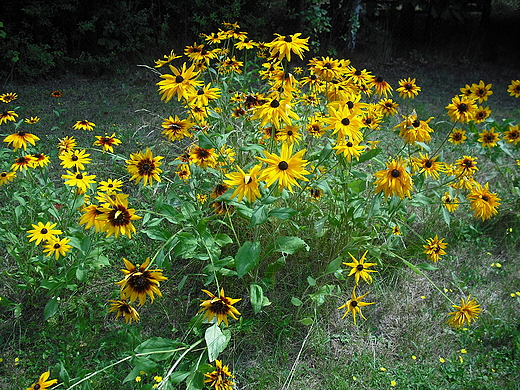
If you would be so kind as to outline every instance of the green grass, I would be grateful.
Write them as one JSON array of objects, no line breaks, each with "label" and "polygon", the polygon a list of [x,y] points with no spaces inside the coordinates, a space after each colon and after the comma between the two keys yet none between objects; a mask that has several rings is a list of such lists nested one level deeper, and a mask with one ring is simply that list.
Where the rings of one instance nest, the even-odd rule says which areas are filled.
[{"label": "green grass", "polygon": [[[316,310],[316,320],[311,326],[302,324],[300,319],[315,316],[309,301],[297,308],[291,302],[292,297],[303,298],[306,292],[315,291],[309,284],[309,276],[317,279],[338,254],[340,233],[331,227],[322,238],[314,236],[312,225],[301,227],[306,217],[299,218],[300,228],[284,222],[279,230],[285,235],[302,234],[311,248],[287,257],[286,264],[276,275],[276,286],[265,292],[271,303],[255,315],[243,291],[248,291],[248,282],[225,276],[227,296],[243,297],[237,307],[243,315],[232,329],[233,339],[221,357],[232,369],[239,389],[389,389],[393,380],[397,389],[515,389],[520,378],[520,328],[518,317],[520,298],[509,295],[520,290],[520,265],[518,261],[520,222],[517,208],[510,213],[506,210],[490,221],[478,223],[460,211],[449,229],[441,220],[434,221],[420,211],[417,220],[397,246],[398,254],[414,264],[424,262],[421,248],[411,231],[427,237],[437,233],[449,243],[448,254],[437,264],[438,270],[424,272],[432,282],[457,304],[461,296],[475,295],[484,309],[477,322],[466,330],[454,331],[444,324],[451,305],[428,280],[383,251],[378,256],[381,265],[365,301],[377,303],[362,310],[368,321],[360,319],[357,327],[337,309],[349,294],[336,292]],[[198,329],[188,322],[198,309],[201,288],[205,288],[202,263],[188,258],[170,259],[164,263],[169,280],[160,286],[164,297],[142,309],[140,323],[129,327],[107,314],[106,299],[117,299],[117,288],[112,284],[120,279],[121,258],[144,259],[158,244],[143,233],[130,240],[107,240],[111,267],[90,270],[88,282],[67,288],[67,296],[56,315],[44,322],[43,309],[49,298],[43,289],[34,290],[19,288],[23,281],[13,277],[17,266],[5,249],[1,250],[0,296],[16,296],[20,312],[0,305],[0,389],[25,388],[51,367],[55,378],[61,361],[71,378],[100,369],[133,353],[134,348],[149,337],[186,338]],[[123,141],[125,155],[155,143],[155,150],[173,157],[182,150],[164,142],[160,134],[162,118],[176,113],[161,101],[155,86],[156,78],[147,70],[139,68],[124,75],[103,79],[79,79],[69,76],[59,80],[6,86],[2,91],[19,93],[23,116],[41,116],[39,131],[47,137],[41,141],[51,154],[57,139],[67,135],[77,136],[79,145],[90,146],[94,139],[92,133],[72,131],[71,126],[78,120],[87,119],[97,124],[95,135],[116,132]],[[517,104],[503,92],[514,75],[503,70],[458,68],[456,75],[439,66],[429,70],[418,68],[393,69],[389,79],[416,77],[424,92],[417,100],[417,112],[425,119],[430,116],[441,117],[441,112],[463,85],[484,79],[495,84],[494,106],[496,117],[520,118]],[[94,377],[91,383],[93,389],[140,387],[135,383],[120,383],[133,367],[125,362]],[[106,157],[96,166],[99,174],[123,175],[112,159]],[[150,206],[167,196],[139,189],[135,197]],[[331,274],[318,280],[317,286],[342,282]],[[211,223],[212,232],[233,234],[229,227]],[[30,222],[21,215],[17,234],[22,234]],[[223,247],[223,255],[235,256],[237,245]],[[58,100],[49,95],[58,88],[65,96]],[[163,222],[162,227],[174,232],[178,227]],[[3,197],[10,202],[2,207],[16,206],[16,201]],[[269,235],[270,227],[261,226],[262,234]],[[35,269],[35,275],[45,278],[44,272]],[[238,222],[235,228],[239,231],[247,226]],[[165,159],[165,171],[174,172]],[[146,379],[149,384],[154,373],[148,373]],[[164,375],[160,366],[155,374]],[[499,262],[502,267],[490,266]]]}]

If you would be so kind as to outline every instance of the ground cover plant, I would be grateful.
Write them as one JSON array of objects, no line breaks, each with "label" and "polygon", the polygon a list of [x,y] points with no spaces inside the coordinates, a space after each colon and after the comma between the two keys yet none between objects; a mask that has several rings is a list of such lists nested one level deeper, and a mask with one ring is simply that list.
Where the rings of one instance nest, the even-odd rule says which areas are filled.
[{"label": "ground cover plant", "polygon": [[[64,388],[222,389],[241,388],[411,388],[515,388],[520,344],[517,313],[520,296],[518,274],[520,170],[518,110],[504,110],[504,106],[518,107],[520,81],[514,78],[499,93],[489,80],[469,80],[452,91],[452,97],[435,108],[420,101],[424,89],[413,74],[402,75],[393,87],[384,78],[346,59],[311,56],[308,37],[276,34],[270,43],[255,42],[236,24],[224,24],[222,30],[203,35],[180,56],[172,52],[144,67],[152,96],[125,96],[124,84],[115,97],[135,99],[141,111],[130,113],[125,123],[114,123],[110,95],[101,112],[71,90],[48,92],[48,105],[31,108],[15,90],[2,93],[1,133],[4,143],[0,157],[2,265],[0,299],[3,320],[0,387],[25,389]],[[509,102],[494,110],[492,98],[501,92]]]}]

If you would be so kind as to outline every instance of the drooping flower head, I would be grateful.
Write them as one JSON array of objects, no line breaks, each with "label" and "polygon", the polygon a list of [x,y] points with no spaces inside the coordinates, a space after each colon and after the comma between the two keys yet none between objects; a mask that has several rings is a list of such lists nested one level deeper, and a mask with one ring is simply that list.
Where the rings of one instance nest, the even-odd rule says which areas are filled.
[{"label": "drooping flower head", "polygon": [[452,316],[446,322],[451,326],[457,328],[463,328],[465,325],[470,326],[471,322],[476,320],[478,316],[482,310],[474,297],[472,300],[470,295],[467,299],[461,298],[461,305],[452,305],[455,311],[448,313],[449,316]]},{"label": "drooping flower head", "polygon": [[459,206],[459,198],[457,197],[452,197],[450,193],[446,191],[442,198],[443,205],[446,209],[448,212],[452,212],[456,211]]},{"label": "drooping flower head", "polygon": [[78,121],[73,125],[73,129],[77,130],[81,130],[92,131],[96,125],[94,123],[87,120],[80,120],[82,121]]},{"label": "drooping flower head", "polygon": [[225,175],[229,179],[224,181],[224,183],[230,186],[236,186],[236,188],[231,196],[231,198],[238,196],[238,202],[241,202],[244,197],[246,197],[247,201],[251,203],[261,197],[258,178],[261,167],[261,164],[257,164],[247,173],[237,166],[238,172],[232,172]]},{"label": "drooping flower head", "polygon": [[490,218],[494,215],[498,213],[498,207],[500,204],[500,198],[498,198],[497,194],[489,191],[489,186],[487,182],[484,186],[480,185],[480,184],[472,188],[472,189],[468,195],[468,200],[470,200],[470,206],[473,211],[476,218],[480,218],[484,221]]},{"label": "drooping flower head", "polygon": [[432,261],[436,262],[440,260],[441,256],[445,255],[446,253],[444,249],[448,246],[448,243],[442,241],[446,238],[439,239],[437,234],[434,238],[428,238],[426,245],[423,245],[424,249],[423,253],[427,254],[427,258]]},{"label": "drooping flower head", "polygon": [[219,297],[206,290],[201,290],[211,298],[206,300],[201,300],[201,308],[198,313],[205,312],[203,319],[207,319],[210,323],[216,316],[217,326],[223,321],[229,327],[227,315],[238,321],[238,316],[241,314],[233,305],[241,300],[241,298],[235,299],[225,296],[224,290],[222,287]]},{"label": "drooping flower head", "polygon": [[410,197],[410,193],[413,189],[413,181],[406,169],[407,165],[402,159],[398,158],[392,160],[386,164],[388,169],[381,170],[375,173],[376,181],[373,183],[377,186],[375,192],[378,193],[382,191],[385,193],[385,198],[396,195],[402,198],[406,197]]},{"label": "drooping flower head", "polygon": [[209,387],[215,390],[232,390],[235,383],[228,378],[234,378],[229,369],[227,365],[222,365],[222,362],[218,360],[215,360],[215,369],[211,372],[203,374],[206,378],[204,381]]},{"label": "drooping flower head", "polygon": [[35,135],[28,133],[24,131],[18,131],[18,132],[10,135],[4,138],[4,142],[8,142],[8,146],[13,145],[15,151],[21,148],[26,150],[28,144],[32,144],[34,146],[36,141],[41,139]]},{"label": "drooping flower head", "polygon": [[115,319],[116,320],[121,316],[127,324],[131,324],[132,321],[139,322],[140,316],[136,309],[125,299],[121,300],[109,300],[111,306],[108,312],[117,312]]}]

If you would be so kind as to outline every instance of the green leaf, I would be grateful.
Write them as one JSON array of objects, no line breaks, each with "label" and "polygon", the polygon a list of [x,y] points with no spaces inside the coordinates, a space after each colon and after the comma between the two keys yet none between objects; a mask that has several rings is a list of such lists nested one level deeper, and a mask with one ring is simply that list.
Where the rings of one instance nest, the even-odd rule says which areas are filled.
[{"label": "green leaf", "polygon": [[259,241],[254,242],[246,241],[239,249],[235,257],[235,264],[237,273],[239,278],[243,277],[246,274],[258,264],[261,245]]},{"label": "green leaf", "polygon": [[218,323],[214,323],[211,327],[206,330],[205,335],[205,339],[208,351],[208,357],[209,361],[213,361],[218,358],[219,354],[225,349],[229,341],[231,336],[229,331],[225,335],[217,324]]},{"label": "green leaf", "polygon": [[268,217],[268,206],[266,205],[261,205],[261,206],[253,210],[253,212],[251,216],[251,226],[255,226],[260,225],[267,221]]},{"label": "green leaf", "polygon": [[329,264],[326,269],[325,274],[330,274],[335,272],[340,269],[341,269],[342,260],[341,258],[337,258],[330,263]]},{"label": "green leaf", "polygon": [[179,371],[177,372],[173,372],[170,376],[168,380],[172,383],[175,384],[181,383],[184,380],[190,375],[190,372]]},{"label": "green leaf", "polygon": [[262,287],[258,284],[252,283],[250,286],[250,298],[251,304],[253,308],[254,313],[256,314],[260,311],[263,306],[264,300],[264,296]]},{"label": "green leaf", "polygon": [[228,244],[234,243],[230,236],[224,233],[218,233],[214,235],[214,237],[215,243],[220,247],[222,247]]},{"label": "green leaf", "polygon": [[49,300],[49,301],[46,305],[43,312],[44,316],[44,320],[47,320],[53,316],[57,312],[59,304],[57,299],[56,297]]},{"label": "green leaf", "polygon": [[152,373],[155,368],[157,367],[157,363],[154,362],[146,357],[140,356],[136,357],[132,357],[131,364],[134,366],[130,373],[124,378],[123,383],[135,380],[136,377],[139,376],[141,371],[148,373]]},{"label": "green leaf", "polygon": [[299,298],[293,297],[291,298],[291,302],[293,305],[298,307],[302,305],[303,303]]},{"label": "green leaf", "polygon": [[427,263],[419,263],[421,264],[417,264],[416,267],[423,270],[434,271],[439,269],[431,264]]},{"label": "green leaf", "polygon": [[288,254],[293,254],[301,248],[305,246],[308,252],[310,248],[305,242],[305,241],[298,237],[292,236],[287,236],[285,237],[281,237],[277,239],[275,245],[276,251],[281,252]]},{"label": "green leaf", "polygon": [[162,241],[167,241],[171,236],[171,234],[163,228],[155,227],[149,227],[146,229],[142,230],[150,239]]},{"label": "green leaf", "polygon": [[356,165],[362,163],[371,159],[378,155],[378,154],[383,150],[379,148],[375,148],[361,154],[358,161],[354,161],[352,165]]},{"label": "green leaf", "polygon": [[76,269],[75,275],[78,280],[78,281],[83,282],[86,280],[87,270],[82,263]]},{"label": "green leaf", "polygon": [[445,207],[441,207],[442,209],[443,216],[444,220],[448,226],[449,225],[450,225],[451,216],[449,212]]},{"label": "green leaf", "polygon": [[405,264],[410,268],[416,273],[421,275],[423,274],[421,270],[417,267],[409,262],[403,259],[401,259],[403,262]]},{"label": "green leaf", "polygon": [[[146,340],[134,349],[137,354],[141,354],[155,352],[149,355],[149,359],[157,361],[165,360],[169,358],[181,347],[185,346],[185,344],[177,341],[165,338],[159,337],[154,337]],[[163,351],[163,353],[159,352]]]},{"label": "green leaf", "polygon": [[354,194],[358,194],[365,190],[366,188],[366,181],[362,180],[354,180],[348,184],[349,188],[351,189]]},{"label": "green leaf", "polygon": [[198,137],[198,141],[199,147],[203,148],[204,149],[210,149],[215,148],[215,145],[208,136],[207,134],[201,133],[200,133]]},{"label": "green leaf", "polygon": [[315,286],[316,284],[316,280],[310,276],[307,277],[307,281],[309,285],[310,286]]},{"label": "green leaf", "polygon": [[335,285],[325,285],[320,288],[318,292],[313,294],[310,294],[310,298],[314,300],[318,306],[322,305],[325,301],[326,297],[332,295],[335,287]]},{"label": "green leaf", "polygon": [[313,323],[313,319],[309,317],[307,317],[300,320],[300,323],[304,324],[302,325],[308,326],[312,324]]},{"label": "green leaf", "polygon": [[283,207],[279,208],[276,208],[270,211],[269,214],[270,216],[278,218],[283,220],[287,220],[297,214],[297,211],[291,208]]}]

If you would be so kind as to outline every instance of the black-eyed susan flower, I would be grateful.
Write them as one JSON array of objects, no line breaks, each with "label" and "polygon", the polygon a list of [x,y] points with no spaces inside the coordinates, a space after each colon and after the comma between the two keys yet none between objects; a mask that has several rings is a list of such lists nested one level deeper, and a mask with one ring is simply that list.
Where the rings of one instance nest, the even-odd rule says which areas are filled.
[{"label": "black-eyed susan flower", "polygon": [[175,59],[183,57],[175,54],[173,50],[168,54],[170,55],[164,55],[163,58],[155,61],[155,68],[158,68],[163,66],[174,60]]},{"label": "black-eyed susan flower", "polygon": [[128,299],[130,304],[139,299],[139,307],[145,304],[147,297],[150,297],[152,304],[156,296],[163,296],[159,289],[161,281],[167,280],[167,277],[163,276],[161,269],[148,269],[151,259],[147,258],[143,264],[134,266],[131,262],[124,258],[123,259],[126,269],[120,269],[125,275],[123,280],[115,283],[121,287],[121,295],[124,299]]},{"label": "black-eyed susan flower", "polygon": [[31,224],[33,229],[27,231],[30,238],[29,242],[36,241],[34,245],[38,245],[42,242],[49,241],[56,238],[55,236],[62,234],[62,231],[58,229],[54,229],[58,223],[45,222],[47,223],[38,222],[37,224]]},{"label": "black-eyed susan flower", "polygon": [[51,93],[51,96],[56,98],[60,98],[64,95],[63,94],[60,90],[56,90]]},{"label": "black-eyed susan flower", "polygon": [[15,93],[11,92],[9,93],[5,93],[0,95],[0,101],[4,103],[9,103],[17,99],[18,99],[18,95]]},{"label": "black-eyed susan flower", "polygon": [[234,378],[229,369],[227,365],[223,365],[221,361],[215,359],[215,366],[213,371],[203,375],[207,378],[203,381],[212,389],[217,390],[232,390],[235,383],[230,380],[230,378]]},{"label": "black-eyed susan flower", "polygon": [[470,85],[468,84],[466,84],[465,87],[460,88],[461,95],[467,97],[471,96],[472,92],[472,89]]},{"label": "black-eyed susan flower", "polygon": [[301,129],[297,126],[286,126],[282,128],[281,128],[277,134],[276,133],[276,138],[278,141],[287,143],[289,145],[295,144],[299,144],[299,142],[302,138],[302,134],[298,131]]},{"label": "black-eyed susan flower", "polygon": [[37,117],[32,117],[32,116],[28,118],[23,119],[25,120],[23,121],[28,124],[35,124],[39,122],[40,120],[40,118],[36,116]]},{"label": "black-eyed susan flower", "polygon": [[474,98],[476,100],[480,103],[481,103],[487,100],[489,96],[493,94],[493,91],[491,91],[492,84],[488,84],[486,85],[482,80],[477,84],[472,84],[471,89],[471,93],[470,97]]},{"label": "black-eyed susan flower", "polygon": [[309,190],[309,194],[310,200],[314,201],[318,201],[323,195],[324,194],[322,189],[318,187],[311,187]]},{"label": "black-eyed susan flower", "polygon": [[50,162],[50,157],[46,155],[43,153],[34,153],[33,155],[32,153],[33,161],[32,160],[33,167],[43,167],[47,166]]},{"label": "black-eyed susan flower", "polygon": [[165,100],[166,104],[168,102],[176,95],[179,102],[183,98],[187,99],[189,95],[196,92],[196,87],[202,86],[203,81],[197,79],[199,72],[195,70],[195,65],[193,64],[187,68],[185,63],[183,63],[181,68],[177,68],[171,65],[168,66],[174,75],[167,74],[159,76],[164,79],[156,84],[159,86],[158,90],[161,95],[161,100]]},{"label": "black-eyed susan flower", "polygon": [[85,229],[88,229],[94,226],[95,232],[99,232],[103,230],[103,226],[104,226],[107,220],[101,220],[97,218],[104,213],[101,209],[101,206],[95,205],[90,205],[85,207],[81,210],[84,214],[80,217],[79,225],[83,225],[86,224]]},{"label": "black-eyed susan flower", "polygon": [[241,74],[243,65],[244,65],[242,61],[238,61],[234,55],[232,58],[228,57],[223,60],[219,65],[219,72],[222,73],[226,74],[231,73]]},{"label": "black-eyed susan flower", "polygon": [[108,179],[104,181],[100,181],[97,190],[100,191],[104,192],[108,194],[112,194],[121,191],[121,187],[123,186],[123,182],[121,180],[115,179]]},{"label": "black-eyed susan flower", "polygon": [[411,113],[413,114],[407,116],[403,116],[404,120],[399,124],[394,127],[394,129],[399,128],[399,136],[404,140],[406,144],[412,144],[416,142],[428,143],[431,139],[431,134],[433,131],[429,125],[429,122],[434,118],[431,117],[425,121],[419,119],[415,113]]},{"label": "black-eyed susan flower", "polygon": [[450,104],[446,108],[451,121],[455,122],[466,123],[474,119],[475,113],[479,107],[475,104],[475,100],[470,97],[459,96],[455,96]]},{"label": "black-eyed susan flower", "polygon": [[214,148],[209,149],[205,149],[196,145],[190,150],[190,161],[195,164],[204,169],[208,168],[214,168],[218,163],[217,159],[217,155]]},{"label": "black-eyed susan flower", "polygon": [[519,125],[510,125],[508,130],[504,132],[504,138],[508,143],[512,143],[516,146],[520,141],[520,130]]},{"label": "black-eyed susan flower", "polygon": [[210,83],[196,90],[195,93],[188,95],[188,101],[190,105],[201,106],[208,106],[208,103],[221,97],[221,92],[220,88],[216,87],[211,88],[211,83]]},{"label": "black-eyed susan flower", "polygon": [[436,262],[440,260],[441,256],[445,255],[446,253],[444,249],[448,246],[448,243],[444,242],[445,238],[439,239],[437,234],[434,238],[428,238],[425,245],[423,245],[424,249],[423,253],[427,254],[427,258],[431,261]]},{"label": "black-eyed susan flower", "polygon": [[26,156],[22,156],[15,159],[14,162],[11,166],[11,170],[16,171],[20,170],[21,171],[26,170],[29,168],[34,168],[34,157],[31,155],[24,155]]},{"label": "black-eyed susan flower", "polygon": [[127,165],[127,171],[132,175],[130,180],[135,180],[137,185],[143,179],[143,186],[149,185],[152,186],[154,180],[161,182],[159,174],[163,171],[159,167],[163,164],[159,161],[164,158],[161,156],[154,157],[151,150],[147,148],[144,153],[140,151],[136,153],[132,153],[129,159],[125,161]]},{"label": "black-eyed susan flower", "polygon": [[67,252],[69,252],[72,248],[72,246],[67,244],[70,242],[70,239],[66,237],[62,238],[63,239],[53,238],[49,239],[43,246],[44,250],[43,251],[46,255],[48,257],[54,254],[57,261],[60,256],[66,256]]},{"label": "black-eyed susan flower", "polygon": [[120,316],[124,319],[127,324],[131,324],[132,321],[139,322],[140,316],[136,309],[125,299],[121,300],[109,300],[111,306],[107,312],[115,312],[116,314],[115,320],[117,320]]},{"label": "black-eyed susan flower", "polygon": [[293,145],[288,145],[283,143],[280,156],[266,151],[263,151],[265,158],[257,157],[258,160],[266,163],[269,166],[261,171],[260,181],[266,181],[267,188],[277,181],[280,190],[287,187],[290,192],[293,192],[292,185],[300,186],[295,179],[307,181],[309,180],[304,176],[310,173],[303,168],[309,163],[301,158],[306,150],[304,149],[292,155]]},{"label": "black-eyed susan flower", "polygon": [[71,137],[67,136],[62,139],[59,139],[59,141],[57,145],[59,151],[58,154],[60,155],[66,152],[72,151],[77,145],[77,143],[74,137]]},{"label": "black-eyed susan flower", "polygon": [[119,145],[123,142],[122,141],[116,137],[115,133],[111,134],[113,135],[107,136],[109,135],[101,136],[95,136],[96,140],[93,144],[95,146],[101,146],[104,153],[105,152],[109,151],[112,153],[114,152],[114,148],[113,150],[114,145]]},{"label": "black-eyed susan flower", "polygon": [[347,162],[350,162],[354,156],[358,161],[360,154],[364,151],[365,147],[361,145],[360,146],[358,142],[342,139],[341,138],[337,140],[336,145],[332,148],[336,150],[336,154],[343,154]]},{"label": "black-eyed susan flower", "polygon": [[455,145],[459,145],[463,143],[467,139],[466,132],[465,130],[458,128],[454,128],[451,132],[449,136],[448,141],[454,144]]},{"label": "black-eyed susan flower", "polygon": [[299,120],[299,116],[293,110],[287,99],[282,99],[280,100],[275,97],[269,99],[262,105],[256,108],[252,119],[261,119],[260,128],[270,123],[278,130],[280,127],[280,120],[287,125],[292,126],[292,119]]},{"label": "black-eyed susan flower", "polygon": [[287,58],[287,61],[291,61],[291,53],[298,55],[303,60],[303,52],[309,50],[308,43],[309,38],[300,38],[301,33],[295,33],[297,34],[288,35],[284,36],[279,34],[275,34],[277,37],[271,42],[265,44],[269,48],[270,54],[273,58],[276,58],[280,61]]},{"label": "black-eyed susan flower", "polygon": [[494,215],[498,213],[498,207],[500,204],[500,198],[498,198],[497,194],[489,191],[489,186],[487,182],[484,186],[479,184],[473,187],[467,197],[470,202],[470,208],[474,211],[474,215],[476,218],[480,218],[484,221],[490,218]]},{"label": "black-eyed susan flower", "polygon": [[365,262],[368,249],[358,261],[349,251],[348,253],[352,260],[353,261],[349,263],[343,262],[344,265],[351,267],[350,273],[347,275],[350,276],[354,275],[355,281],[356,281],[356,285],[359,284],[359,279],[362,278],[366,283],[370,284],[372,281],[372,277],[370,273],[378,272],[369,268],[378,264],[376,263],[371,263]]},{"label": "black-eyed susan flower", "polygon": [[366,320],[364,316],[361,311],[361,307],[362,307],[374,304],[375,302],[368,303],[361,300],[370,293],[368,292],[358,297],[356,294],[356,286],[354,286],[352,293],[351,299],[349,300],[343,305],[337,308],[339,310],[347,308],[347,310],[342,317],[343,320],[351,312],[354,320],[354,325],[357,325],[356,319],[357,313]]},{"label": "black-eyed susan flower", "polygon": [[485,148],[490,148],[498,145],[497,144],[497,143],[500,139],[500,135],[496,132],[494,127],[492,127],[492,128],[488,130],[484,129],[479,135],[478,142],[480,142],[481,146]]},{"label": "black-eyed susan flower", "polygon": [[55,379],[49,380],[50,375],[50,371],[47,371],[40,376],[39,380],[28,388],[25,390],[46,390],[50,388],[50,387],[58,382],[57,379]]},{"label": "black-eyed susan flower", "polygon": [[307,132],[313,136],[315,138],[319,138],[323,136],[326,132],[324,128],[323,117],[320,115],[315,115],[313,116],[308,118],[308,122],[306,128]]},{"label": "black-eyed susan flower", "polygon": [[83,192],[85,192],[90,188],[90,184],[95,183],[94,179],[97,175],[89,175],[85,172],[79,171],[75,172],[67,171],[67,173],[61,176],[64,179],[66,179],[64,183],[65,184],[72,187],[76,187]]},{"label": "black-eyed susan flower", "polygon": [[94,123],[87,120],[79,120],[81,121],[77,121],[73,126],[73,129],[77,130],[81,130],[92,131],[96,125]]},{"label": "black-eyed susan flower", "polygon": [[170,116],[169,118],[164,119],[161,126],[165,129],[162,132],[163,135],[168,138],[169,141],[177,141],[182,139],[186,137],[193,137],[189,130],[191,128],[195,125],[187,119],[181,120],[177,115],[174,117]]},{"label": "black-eyed susan flower", "polygon": [[400,97],[405,98],[415,98],[421,90],[421,88],[420,87],[416,85],[416,79],[406,78],[408,79],[403,79],[398,81],[398,83],[400,87],[395,90],[399,93]]},{"label": "black-eyed susan flower", "polygon": [[217,54],[215,50],[207,50],[204,44],[197,45],[195,42],[192,46],[186,46],[184,53],[191,61],[196,63],[199,62],[205,62],[206,65],[209,65],[211,59],[216,58]]},{"label": "black-eyed susan flower", "polygon": [[188,164],[179,164],[176,171],[175,172],[180,179],[186,181],[184,180],[188,180],[191,176],[191,171]]},{"label": "black-eyed susan flower", "polygon": [[114,234],[117,239],[120,234],[126,235],[129,238],[131,238],[131,234],[136,232],[136,230],[132,223],[132,221],[143,218],[135,214],[135,209],[128,208],[128,195],[124,194],[115,194],[113,197],[105,196],[107,203],[98,208],[101,213],[95,219],[106,222],[101,227],[102,231],[107,233],[107,238],[113,234]]},{"label": "black-eyed susan flower", "polygon": [[456,211],[459,206],[459,198],[455,196],[452,196],[449,192],[445,192],[445,193],[442,197],[443,206],[445,207],[448,212],[452,212]]},{"label": "black-eyed susan flower", "polygon": [[241,37],[238,42],[235,43],[235,47],[239,50],[249,50],[255,48],[257,45],[257,43],[253,41],[246,37]]},{"label": "black-eyed susan flower", "polygon": [[239,167],[237,165],[238,172],[232,172],[225,175],[229,179],[224,181],[224,183],[232,187],[236,187],[231,197],[232,198],[238,196],[238,202],[241,202],[244,197],[246,197],[247,201],[251,203],[261,197],[258,178],[261,167],[261,164],[257,164],[251,169],[247,173]]},{"label": "black-eyed susan flower", "polygon": [[489,107],[485,107],[479,106],[475,112],[474,121],[476,123],[481,123],[483,122],[491,115],[492,111]]},{"label": "black-eyed susan flower", "polygon": [[507,92],[509,92],[510,96],[516,97],[516,98],[520,97],[520,80],[512,80],[510,85],[508,87]]},{"label": "black-eyed susan flower", "polygon": [[13,145],[15,151],[20,148],[26,149],[28,144],[35,145],[35,142],[40,139],[40,138],[35,135],[28,133],[24,131],[18,131],[18,132],[10,135],[6,137],[3,141],[8,143],[8,146]]},{"label": "black-eyed susan flower", "polygon": [[368,84],[370,88],[374,88],[376,94],[382,97],[388,97],[388,94],[392,95],[392,91],[393,89],[391,86],[383,77],[374,75]]},{"label": "black-eyed susan flower", "polygon": [[321,79],[326,81],[330,81],[338,78],[344,73],[345,69],[340,66],[340,62],[336,59],[328,57],[322,57],[321,61],[316,59],[310,62],[310,68],[314,74],[315,74]]},{"label": "black-eyed susan flower", "polygon": [[324,117],[323,121],[329,125],[324,129],[327,130],[332,129],[334,134],[338,133],[338,136],[342,138],[348,138],[350,141],[358,143],[363,139],[363,135],[360,129],[363,126],[361,120],[360,111],[348,104],[338,106],[329,105],[328,110],[328,117]]},{"label": "black-eyed susan flower", "polygon": [[9,121],[15,122],[18,115],[15,111],[9,110],[0,113],[0,125]]},{"label": "black-eyed susan flower", "polygon": [[374,183],[376,186],[375,192],[378,193],[382,191],[385,193],[385,198],[396,195],[402,198],[406,197],[410,197],[410,193],[413,189],[413,181],[410,175],[406,170],[407,166],[405,162],[402,159],[398,158],[392,160],[386,164],[387,168],[379,171],[374,174],[376,178]]},{"label": "black-eyed susan flower", "polygon": [[233,306],[242,299],[235,299],[225,296],[224,290],[222,287],[219,297],[206,290],[201,290],[211,298],[201,301],[199,313],[204,312],[203,318],[210,322],[215,318],[216,318],[218,326],[222,321],[228,326],[228,316],[232,317],[233,319],[238,320],[238,316],[242,314]]},{"label": "black-eyed susan flower", "polygon": [[461,176],[472,175],[477,171],[478,171],[477,164],[477,157],[466,156],[464,155],[463,157],[457,160],[456,159],[455,169],[455,173],[457,176]]},{"label": "black-eyed susan flower", "polygon": [[392,234],[398,236],[402,235],[402,233],[400,227],[397,225],[395,225],[392,229]]},{"label": "black-eyed susan flower", "polygon": [[16,176],[16,172],[11,172],[13,171],[5,172],[5,171],[0,173],[0,185],[3,185],[9,182],[13,181]]},{"label": "black-eyed susan flower", "polygon": [[419,170],[420,173],[424,173],[425,177],[431,177],[436,180],[439,179],[439,173],[445,171],[445,165],[443,162],[439,162],[436,160],[440,157],[437,156],[430,158],[428,153],[422,154],[424,153],[419,153],[419,157],[414,157],[412,161],[413,161],[413,165],[416,170]]},{"label": "black-eyed susan flower", "polygon": [[447,314],[451,317],[447,320],[447,324],[455,328],[462,328],[467,325],[470,326],[471,322],[476,320],[478,316],[482,310],[474,297],[472,300],[470,295],[467,299],[461,298],[461,305],[451,305],[456,310]]},{"label": "black-eyed susan flower", "polygon": [[91,155],[88,152],[87,154],[85,149],[76,150],[72,149],[74,150],[65,151],[58,156],[61,161],[61,165],[66,169],[85,170],[85,165],[90,163],[91,159],[87,157]]},{"label": "black-eyed susan flower", "polygon": [[397,114],[398,110],[399,104],[395,102],[391,99],[383,99],[378,102],[377,106],[382,115],[386,117],[387,116],[391,116]]}]

